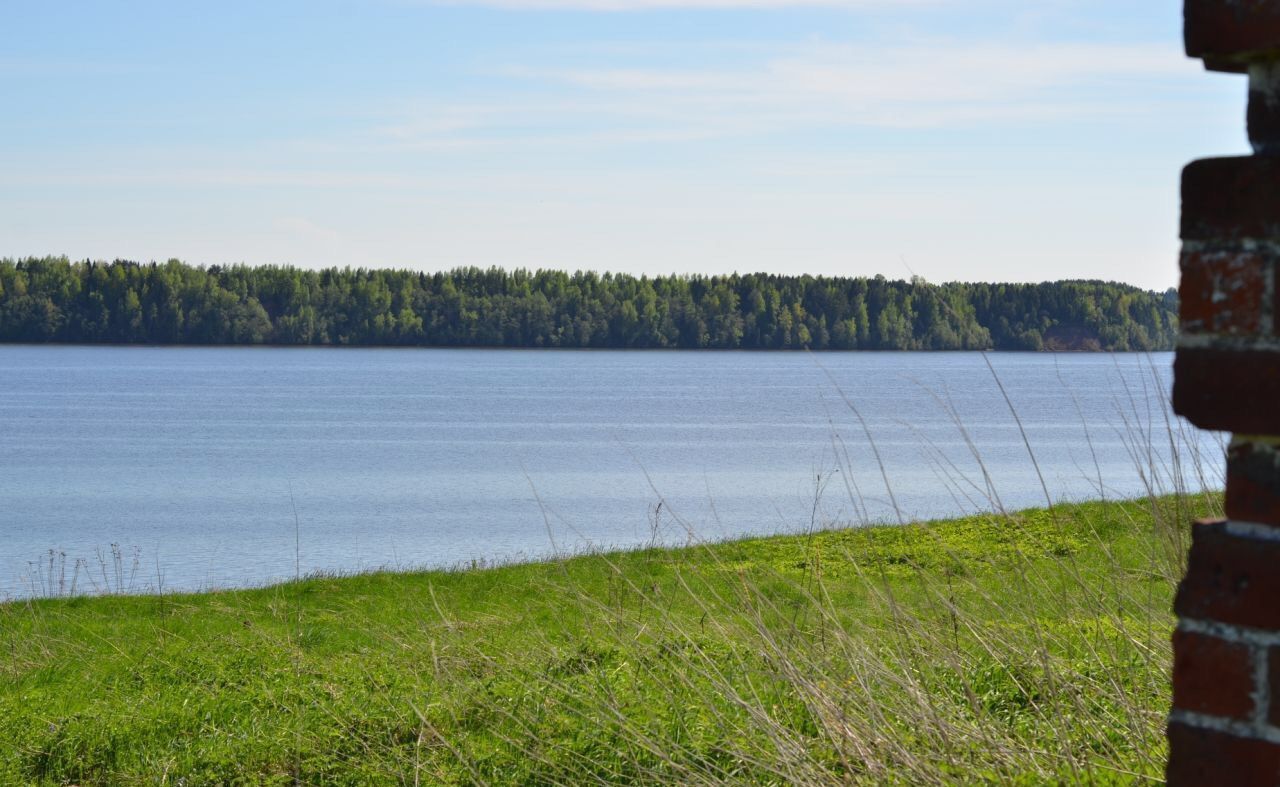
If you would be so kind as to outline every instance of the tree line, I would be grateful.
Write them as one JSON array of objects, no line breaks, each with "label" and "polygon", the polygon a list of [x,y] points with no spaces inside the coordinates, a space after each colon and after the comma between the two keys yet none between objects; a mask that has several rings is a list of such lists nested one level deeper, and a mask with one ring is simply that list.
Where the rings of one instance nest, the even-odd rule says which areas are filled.
[{"label": "tree line", "polygon": [[964,283],[931,284],[917,277],[911,280],[762,274],[635,276],[623,274],[467,267],[441,272],[356,268],[309,270],[285,266],[192,266],[173,259],[165,263],[72,261],[62,257],[0,259],[0,341],[15,342],[653,348],[927,350],[1070,350],[1149,351],[1172,349],[1178,329],[1176,291],[1154,292],[1112,282],[1072,280],[1030,284]]}]

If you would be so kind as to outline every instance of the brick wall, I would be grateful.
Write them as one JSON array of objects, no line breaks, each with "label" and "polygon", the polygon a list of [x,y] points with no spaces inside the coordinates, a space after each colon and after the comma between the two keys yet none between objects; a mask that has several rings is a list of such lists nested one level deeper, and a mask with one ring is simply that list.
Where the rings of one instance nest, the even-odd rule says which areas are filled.
[{"label": "brick wall", "polygon": [[1185,0],[1186,51],[1212,69],[1249,75],[1247,125],[1254,156],[1199,160],[1185,167],[1182,180],[1181,337],[1175,363],[1174,409],[1201,428],[1234,432],[1227,458],[1226,520],[1195,524],[1188,567],[1174,603],[1179,620],[1173,639],[1173,703],[1168,730],[1170,753],[1167,774],[1170,784],[1280,784],[1280,318],[1277,269],[1280,258],[1280,0]]}]

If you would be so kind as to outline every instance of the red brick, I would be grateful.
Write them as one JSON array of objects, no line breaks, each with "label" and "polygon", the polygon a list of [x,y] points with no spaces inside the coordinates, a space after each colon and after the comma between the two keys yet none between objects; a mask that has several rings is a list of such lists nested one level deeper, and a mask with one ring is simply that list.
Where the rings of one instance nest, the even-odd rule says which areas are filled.
[{"label": "red brick", "polygon": [[1280,238],[1280,158],[1263,156],[1201,159],[1191,162],[1182,171],[1182,195],[1181,236],[1184,240],[1229,241],[1244,239]]},{"label": "red brick", "polygon": [[1182,275],[1179,292],[1181,328],[1188,333],[1256,334],[1260,331],[1263,312],[1266,263],[1260,255],[1249,252],[1193,252],[1183,252],[1181,265]]},{"label": "red brick", "polygon": [[1280,630],[1280,549],[1280,542],[1234,536],[1227,533],[1221,522],[1195,524],[1186,576],[1179,585],[1174,606],[1179,617],[1215,621],[1249,627]]},{"label": "red brick", "polygon": [[1237,63],[1249,59],[1250,55],[1280,48],[1280,5],[1272,0],[1184,0],[1184,39],[1187,55],[1205,59],[1207,66],[1216,70],[1239,70]]},{"label": "red brick", "polygon": [[1280,526],[1280,450],[1266,445],[1246,442],[1236,442],[1231,445],[1228,452],[1225,512],[1230,519],[1262,523]]},{"label": "red brick", "polygon": [[1174,707],[1195,712],[1248,721],[1253,711],[1254,671],[1252,653],[1248,646],[1205,635],[1180,631],[1175,631],[1172,639],[1174,656],[1172,678]]},{"label": "red brick", "polygon": [[1203,429],[1262,435],[1280,435],[1280,352],[1259,350],[1231,350],[1208,348],[1178,349],[1174,363],[1173,407],[1175,411]]},{"label": "red brick", "polygon": [[1167,783],[1174,787],[1185,785],[1271,785],[1280,784],[1280,745],[1195,727],[1172,721],[1168,727],[1170,754],[1166,769]]}]

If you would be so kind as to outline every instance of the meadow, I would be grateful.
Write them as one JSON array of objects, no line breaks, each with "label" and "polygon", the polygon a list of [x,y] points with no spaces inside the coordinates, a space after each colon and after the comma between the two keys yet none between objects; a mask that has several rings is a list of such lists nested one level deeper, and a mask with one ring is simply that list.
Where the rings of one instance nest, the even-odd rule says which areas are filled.
[{"label": "meadow", "polygon": [[1219,512],[1220,496],[1210,493],[1073,504],[901,526],[864,527],[717,543],[576,556],[536,563],[439,571],[307,577],[271,587],[182,595],[119,595],[33,599],[0,604],[0,783],[152,784],[755,783],[1123,782],[1162,779],[1169,686],[1171,603],[1191,520]]}]

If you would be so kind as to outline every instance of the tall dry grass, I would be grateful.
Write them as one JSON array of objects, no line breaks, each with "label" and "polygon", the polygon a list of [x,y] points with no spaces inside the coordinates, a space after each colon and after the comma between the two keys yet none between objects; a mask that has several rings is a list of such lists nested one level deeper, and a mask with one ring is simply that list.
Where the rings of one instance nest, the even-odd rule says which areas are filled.
[{"label": "tall dry grass", "polygon": [[[571,618],[597,622],[591,631],[544,632],[532,646],[561,660],[524,670],[498,654],[474,653],[507,671],[529,700],[490,707],[498,749],[525,762],[520,776],[541,783],[826,783],[1099,782],[1159,781],[1163,774],[1172,590],[1183,569],[1188,521],[1219,506],[1220,468],[1180,421],[1146,407],[1152,392],[1123,391],[1120,433],[1145,490],[1146,532],[1120,539],[1109,508],[1084,516],[1065,515],[1052,498],[1014,404],[993,368],[991,372],[1040,478],[1047,508],[1032,515],[1006,510],[973,436],[941,397],[978,468],[972,478],[937,450],[937,464],[988,511],[989,526],[1007,531],[1011,549],[994,573],[933,528],[900,524],[917,543],[897,558],[859,552],[860,539],[810,542],[800,577],[740,566],[715,543],[698,544],[697,559],[674,557],[679,589],[662,593],[606,554],[614,578],[608,592],[581,592],[568,572],[558,590],[577,608]],[[488,769],[495,749],[450,737],[467,719],[420,713],[422,732],[476,783],[503,783],[505,773]],[[856,403],[831,382],[876,459],[878,474],[901,520],[890,476]],[[851,511],[868,511],[846,451],[837,451]],[[547,732],[567,726],[591,731],[589,747]],[[1109,490],[1085,422],[1100,498]],[[667,506],[665,512],[691,534],[695,530]],[[1144,385],[1160,383],[1154,368]]]}]

